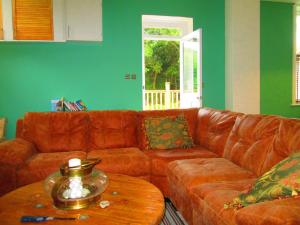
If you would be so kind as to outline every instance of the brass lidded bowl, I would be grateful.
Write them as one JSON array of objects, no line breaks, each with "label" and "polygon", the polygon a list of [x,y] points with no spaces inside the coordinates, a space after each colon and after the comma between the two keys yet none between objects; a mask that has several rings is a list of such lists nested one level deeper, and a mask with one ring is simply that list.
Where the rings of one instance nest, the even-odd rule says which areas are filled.
[{"label": "brass lidded bowl", "polygon": [[79,209],[88,207],[92,203],[96,202],[100,197],[100,196],[105,190],[108,184],[108,179],[107,175],[103,172],[93,167],[100,162],[100,159],[89,159],[81,161],[80,159],[72,159],[67,163],[63,164],[60,168],[60,171],[54,173],[49,176],[45,181],[45,190],[49,193],[53,200],[54,206],[60,209]]}]

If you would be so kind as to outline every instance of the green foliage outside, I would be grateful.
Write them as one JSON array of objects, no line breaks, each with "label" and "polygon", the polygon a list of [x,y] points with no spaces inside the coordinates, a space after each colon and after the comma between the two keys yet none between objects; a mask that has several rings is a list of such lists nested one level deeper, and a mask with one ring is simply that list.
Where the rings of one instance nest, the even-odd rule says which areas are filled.
[{"label": "green foliage outside", "polygon": [[177,37],[181,36],[181,31],[180,29],[172,28],[145,28],[144,31],[145,34],[154,35],[161,35]]},{"label": "green foliage outside", "polygon": [[165,90],[165,82],[170,82],[171,90],[176,90],[180,89],[179,70],[179,41],[145,40],[144,44],[145,60],[145,80],[146,90]]}]

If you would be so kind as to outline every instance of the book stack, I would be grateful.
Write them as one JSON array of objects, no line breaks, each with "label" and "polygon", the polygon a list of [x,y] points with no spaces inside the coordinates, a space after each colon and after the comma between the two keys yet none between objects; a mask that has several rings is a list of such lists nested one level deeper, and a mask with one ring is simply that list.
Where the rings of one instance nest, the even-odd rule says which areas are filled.
[{"label": "book stack", "polygon": [[65,100],[63,104],[64,111],[86,111],[87,109],[87,108],[83,102],[81,101],[83,100],[78,100],[74,102],[68,101]]},{"label": "book stack", "polygon": [[81,101],[83,100],[78,100],[73,102],[65,100],[66,99],[62,98],[56,103],[55,111],[65,111],[69,112],[80,111],[86,111],[87,109],[86,105]]}]

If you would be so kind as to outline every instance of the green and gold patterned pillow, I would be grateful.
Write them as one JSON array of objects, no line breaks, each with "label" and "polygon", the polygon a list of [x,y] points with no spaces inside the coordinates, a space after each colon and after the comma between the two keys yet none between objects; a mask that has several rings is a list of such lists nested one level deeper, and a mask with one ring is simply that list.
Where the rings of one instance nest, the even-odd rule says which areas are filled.
[{"label": "green and gold patterned pillow", "polygon": [[226,208],[241,208],[252,204],[281,198],[285,198],[294,196],[298,196],[300,193],[300,152],[294,154],[278,163],[256,181],[250,191],[245,194],[241,194],[230,203],[227,203],[223,206]]},{"label": "green and gold patterned pillow", "polygon": [[180,115],[176,117],[152,117],[146,118],[144,122],[145,130],[146,135],[148,140],[148,149],[162,149],[185,148],[189,148],[194,146],[193,141],[189,133],[188,129],[188,125],[184,115]]}]

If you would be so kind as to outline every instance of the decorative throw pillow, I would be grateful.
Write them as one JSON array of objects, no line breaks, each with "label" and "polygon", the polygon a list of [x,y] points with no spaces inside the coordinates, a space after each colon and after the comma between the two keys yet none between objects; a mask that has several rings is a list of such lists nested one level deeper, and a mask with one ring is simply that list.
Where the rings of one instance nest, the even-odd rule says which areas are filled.
[{"label": "decorative throw pillow", "polygon": [[146,135],[148,139],[148,149],[161,149],[184,148],[189,148],[193,146],[193,141],[188,131],[188,125],[184,115],[180,115],[176,117],[151,117],[144,119],[144,123]]},{"label": "decorative throw pillow", "polygon": [[224,205],[224,208],[241,208],[252,204],[281,198],[285,198],[293,196],[297,196],[300,192],[300,152],[294,154],[283,160],[271,168],[271,170],[267,172],[261,177],[257,180],[251,189],[246,193],[240,195],[231,202]]}]

